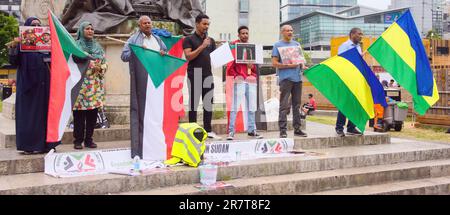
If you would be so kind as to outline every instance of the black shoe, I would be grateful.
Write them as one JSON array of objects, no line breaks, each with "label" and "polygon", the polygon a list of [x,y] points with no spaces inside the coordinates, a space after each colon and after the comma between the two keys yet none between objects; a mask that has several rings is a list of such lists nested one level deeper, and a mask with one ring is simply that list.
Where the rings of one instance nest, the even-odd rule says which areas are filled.
[{"label": "black shoe", "polygon": [[288,136],[286,132],[287,131],[281,131],[280,134],[280,138],[287,138]]},{"label": "black shoe", "polygon": [[85,147],[90,148],[97,148],[98,147],[97,144],[96,145],[93,141],[91,144],[87,145],[85,145]]},{"label": "black shoe", "polygon": [[305,137],[307,137],[307,134],[300,130],[296,130],[294,133],[294,136]]},{"label": "black shoe", "polygon": [[336,131],[337,135],[340,137],[345,137],[345,133],[344,132],[339,130],[340,131]]},{"label": "black shoe", "polygon": [[248,136],[253,137],[256,139],[261,139],[264,137],[262,136],[255,131],[248,133]]},{"label": "black shoe", "polygon": [[34,151],[24,151],[20,153],[23,155],[33,155],[34,153]]},{"label": "black shoe", "polygon": [[348,130],[347,133],[349,135],[358,136],[362,136],[363,134],[357,130],[355,129],[351,130]]},{"label": "black shoe", "polygon": [[79,150],[83,149],[83,148],[82,144],[74,144],[74,149]]}]

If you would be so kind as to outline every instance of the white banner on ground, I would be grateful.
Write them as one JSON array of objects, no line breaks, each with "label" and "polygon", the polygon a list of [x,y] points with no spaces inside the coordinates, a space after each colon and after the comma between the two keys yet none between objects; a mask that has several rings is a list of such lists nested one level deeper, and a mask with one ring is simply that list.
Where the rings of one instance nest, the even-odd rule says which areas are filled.
[{"label": "white banner on ground", "polygon": [[275,157],[286,156],[288,152],[293,151],[294,145],[294,139],[262,139],[260,140],[256,140],[228,141],[221,141],[209,143],[206,145],[206,149],[204,154],[204,158],[209,162],[229,162],[241,160],[248,160],[262,158]]},{"label": "white banner on ground", "polygon": [[[133,167],[133,161],[131,158],[131,152],[129,148],[124,148],[120,149],[116,149],[93,151],[62,153],[53,153],[53,151],[49,153],[45,156],[45,174],[55,177],[77,177],[81,176],[123,172],[124,173],[129,172]],[[140,160],[140,168],[141,172],[148,171],[152,169],[161,168],[165,167],[162,162],[156,162]]]}]

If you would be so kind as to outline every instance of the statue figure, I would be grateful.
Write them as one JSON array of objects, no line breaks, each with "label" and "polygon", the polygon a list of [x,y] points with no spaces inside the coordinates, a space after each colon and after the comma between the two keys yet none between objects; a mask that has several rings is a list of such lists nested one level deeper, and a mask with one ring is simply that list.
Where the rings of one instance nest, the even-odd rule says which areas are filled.
[{"label": "statue figure", "polygon": [[78,28],[80,21],[88,21],[97,27],[96,32],[101,33],[113,33],[117,26],[129,19],[133,19],[143,15],[149,15],[154,21],[167,20],[175,21],[182,26],[184,35],[191,34],[195,31],[195,17],[203,12],[199,0],[112,0],[67,0],[65,6],[62,17],[62,22],[67,29],[71,32],[75,32]]},{"label": "statue figure", "polygon": [[129,0],[124,1],[122,0],[67,0],[62,15],[62,24],[71,32],[76,32],[81,22],[86,21],[90,22],[94,26],[96,27],[95,31],[99,33],[114,33],[113,30],[128,19],[132,18],[136,15],[131,3]]}]

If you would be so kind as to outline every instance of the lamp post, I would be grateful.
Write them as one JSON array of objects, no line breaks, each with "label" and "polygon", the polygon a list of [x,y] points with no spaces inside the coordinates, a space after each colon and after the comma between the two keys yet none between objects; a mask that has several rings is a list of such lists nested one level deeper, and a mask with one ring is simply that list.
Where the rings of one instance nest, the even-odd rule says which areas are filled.
[{"label": "lamp post", "polygon": [[309,36],[308,38],[309,42],[310,56],[312,52],[312,38],[311,34],[312,26],[312,21],[310,20],[308,21],[309,25]]},{"label": "lamp post", "polygon": [[422,36],[425,36],[424,31],[424,23],[425,9],[425,2],[426,1],[422,0],[422,24],[421,22],[422,26],[422,30],[421,28],[422,34]]}]

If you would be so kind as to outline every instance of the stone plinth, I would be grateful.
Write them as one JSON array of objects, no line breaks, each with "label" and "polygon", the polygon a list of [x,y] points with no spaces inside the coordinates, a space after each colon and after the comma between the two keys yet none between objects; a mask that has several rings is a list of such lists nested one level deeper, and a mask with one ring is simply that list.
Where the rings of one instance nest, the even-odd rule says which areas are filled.
[{"label": "stone plinth", "polygon": [[124,44],[120,42],[115,41],[105,38],[108,36],[124,41],[128,41],[129,35],[98,35],[97,40],[104,48],[108,65],[108,69],[105,75],[105,91],[106,95],[105,112],[110,124],[117,124],[121,125],[130,123],[129,112],[130,114],[130,79],[128,63],[123,62],[120,57]]},{"label": "stone plinth", "polygon": [[8,119],[15,120],[15,107],[16,93],[13,93],[9,98],[5,99],[2,103],[2,115],[6,118]]},{"label": "stone plinth", "polygon": [[66,0],[22,0],[21,5],[21,9],[22,19],[25,21],[27,17],[34,16],[40,19],[41,20],[43,25],[47,25],[48,23],[48,9],[49,9],[58,17],[62,14],[65,4]]}]

